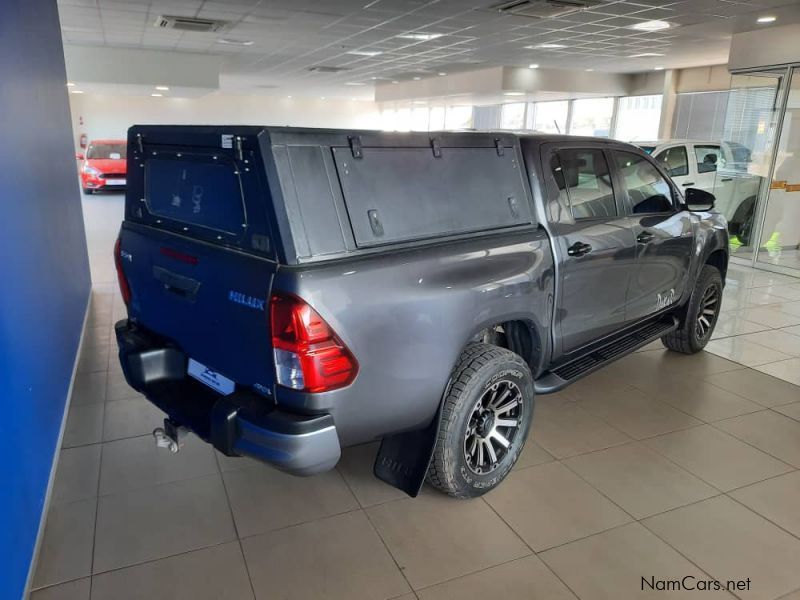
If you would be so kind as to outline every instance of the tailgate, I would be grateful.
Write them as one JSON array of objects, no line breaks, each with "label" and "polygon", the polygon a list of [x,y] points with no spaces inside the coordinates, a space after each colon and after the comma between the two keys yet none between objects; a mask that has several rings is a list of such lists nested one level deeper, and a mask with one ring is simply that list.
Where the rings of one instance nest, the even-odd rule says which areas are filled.
[{"label": "tailgate", "polygon": [[140,225],[125,223],[120,234],[123,268],[132,292],[129,316],[148,329],[173,341],[190,357],[240,384],[251,386],[258,384],[271,390],[274,377],[269,325],[268,299],[276,264],[269,260]]}]

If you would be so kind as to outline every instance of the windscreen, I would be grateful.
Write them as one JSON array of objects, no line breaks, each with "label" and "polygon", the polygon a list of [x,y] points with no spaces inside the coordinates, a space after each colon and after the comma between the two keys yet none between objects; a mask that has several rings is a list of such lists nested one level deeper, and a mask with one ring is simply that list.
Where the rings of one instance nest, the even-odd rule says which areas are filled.
[{"label": "windscreen", "polygon": [[107,144],[103,143],[91,144],[88,149],[86,155],[86,159],[110,159],[112,160],[127,159],[126,149],[127,150],[125,143],[111,143]]},{"label": "windscreen", "polygon": [[155,216],[233,234],[241,232],[245,219],[241,183],[236,167],[232,162],[211,160],[207,157],[184,157],[178,158],[151,159],[146,162],[145,174],[146,199],[149,212]]}]

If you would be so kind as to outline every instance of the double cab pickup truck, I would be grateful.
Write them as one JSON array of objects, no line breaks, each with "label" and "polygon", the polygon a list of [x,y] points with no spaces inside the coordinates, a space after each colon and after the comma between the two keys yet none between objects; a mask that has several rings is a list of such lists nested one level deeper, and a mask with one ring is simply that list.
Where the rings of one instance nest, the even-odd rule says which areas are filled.
[{"label": "double cab pickup truck", "polygon": [[344,447],[381,439],[374,475],[414,497],[426,481],[456,498],[476,497],[499,485],[517,460],[532,424],[535,395],[551,393],[657,339],[676,353],[697,353],[707,344],[717,320],[729,257],[725,219],[712,211],[714,196],[700,189],[679,190],[660,165],[638,147],[606,139],[482,132],[398,133],[245,126],[133,126],[128,135],[128,185],[124,218],[114,254],[128,318],[115,324],[121,365],[128,383],[166,413],[165,425],[154,433],[159,441],[177,451],[182,433],[189,430],[228,456],[250,456],[291,474],[310,475],[334,468]]}]

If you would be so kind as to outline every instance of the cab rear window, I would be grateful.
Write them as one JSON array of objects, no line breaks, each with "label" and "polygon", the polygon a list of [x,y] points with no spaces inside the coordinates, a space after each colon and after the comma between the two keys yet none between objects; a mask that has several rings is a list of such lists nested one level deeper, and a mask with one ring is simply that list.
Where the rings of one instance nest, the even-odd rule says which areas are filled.
[{"label": "cab rear window", "polygon": [[181,223],[232,234],[240,233],[245,222],[245,215],[240,177],[235,164],[224,160],[214,160],[209,157],[184,156],[180,158],[156,158],[145,161],[145,183],[147,208],[151,215]]}]

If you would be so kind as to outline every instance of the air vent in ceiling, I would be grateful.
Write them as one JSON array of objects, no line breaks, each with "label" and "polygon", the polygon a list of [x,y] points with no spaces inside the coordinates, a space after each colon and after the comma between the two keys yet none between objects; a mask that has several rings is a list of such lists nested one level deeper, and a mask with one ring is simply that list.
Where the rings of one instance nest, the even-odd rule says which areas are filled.
[{"label": "air vent in ceiling", "polygon": [[227,21],[189,17],[164,15],[159,15],[154,24],[157,28],[164,29],[172,29],[181,31],[198,32],[202,33],[213,32],[219,32],[225,29],[228,24]]},{"label": "air vent in ceiling", "polygon": [[607,0],[508,0],[489,7],[503,14],[540,19],[562,17],[569,14],[607,3]]},{"label": "air vent in ceiling", "polygon": [[321,73],[337,73],[349,70],[350,69],[346,67],[332,66],[321,65],[317,65],[308,68],[307,70],[312,72]]}]

